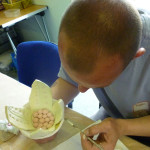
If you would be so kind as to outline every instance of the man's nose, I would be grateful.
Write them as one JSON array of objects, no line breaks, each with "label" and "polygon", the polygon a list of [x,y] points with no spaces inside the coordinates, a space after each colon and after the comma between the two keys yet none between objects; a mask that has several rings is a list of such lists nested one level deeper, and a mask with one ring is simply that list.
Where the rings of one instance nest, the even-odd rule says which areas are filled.
[{"label": "man's nose", "polygon": [[89,88],[84,87],[80,85],[78,85],[78,90],[82,93],[86,92]]}]

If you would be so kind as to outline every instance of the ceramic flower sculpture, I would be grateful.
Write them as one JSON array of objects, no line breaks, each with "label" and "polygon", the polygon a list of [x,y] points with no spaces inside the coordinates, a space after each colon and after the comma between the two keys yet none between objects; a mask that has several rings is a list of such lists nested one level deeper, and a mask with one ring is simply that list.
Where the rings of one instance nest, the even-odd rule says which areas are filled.
[{"label": "ceramic flower sculpture", "polygon": [[62,125],[64,120],[64,104],[62,100],[54,100],[52,97],[51,91],[50,87],[41,81],[37,80],[35,80],[32,85],[31,93],[29,98],[29,102],[22,108],[19,108],[11,106],[6,106],[5,109],[7,119],[12,125],[16,127],[20,130],[22,134],[29,138],[34,139],[42,139],[53,136],[54,134],[58,132]]}]

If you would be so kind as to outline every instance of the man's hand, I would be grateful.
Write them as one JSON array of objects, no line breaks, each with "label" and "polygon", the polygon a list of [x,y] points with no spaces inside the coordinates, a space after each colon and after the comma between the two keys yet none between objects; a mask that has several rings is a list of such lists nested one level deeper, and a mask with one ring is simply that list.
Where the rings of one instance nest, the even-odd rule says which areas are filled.
[{"label": "man's hand", "polygon": [[99,150],[98,148],[89,141],[87,140],[86,136],[92,137],[97,134],[99,134],[98,138],[96,142],[102,146],[104,150],[113,150],[115,147],[116,143],[119,138],[120,137],[124,135],[141,136],[145,136],[150,137],[150,115],[144,117],[132,119],[117,119],[109,118],[105,119],[102,123],[95,125],[85,130],[85,137],[82,133],[81,135],[81,139],[83,150]]},{"label": "man's hand", "polygon": [[117,141],[121,135],[122,130],[119,125],[119,119],[108,118],[103,121],[103,122],[98,124],[91,127],[86,130],[85,131],[85,135],[81,133],[81,141],[83,149],[84,150],[99,150],[99,148],[89,141],[86,137],[86,136],[93,137],[95,135],[99,134],[99,135],[96,141],[95,141],[96,143],[101,145],[102,146],[104,150],[114,150],[115,146]]}]

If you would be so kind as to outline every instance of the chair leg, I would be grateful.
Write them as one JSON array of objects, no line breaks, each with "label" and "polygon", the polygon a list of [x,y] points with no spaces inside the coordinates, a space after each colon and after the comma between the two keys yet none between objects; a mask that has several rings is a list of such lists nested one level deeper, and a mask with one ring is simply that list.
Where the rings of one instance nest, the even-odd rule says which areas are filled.
[{"label": "chair leg", "polygon": [[100,102],[99,103],[99,108],[102,106]]},{"label": "chair leg", "polygon": [[72,100],[68,105],[68,107],[72,109],[73,107],[73,101],[75,100]]}]

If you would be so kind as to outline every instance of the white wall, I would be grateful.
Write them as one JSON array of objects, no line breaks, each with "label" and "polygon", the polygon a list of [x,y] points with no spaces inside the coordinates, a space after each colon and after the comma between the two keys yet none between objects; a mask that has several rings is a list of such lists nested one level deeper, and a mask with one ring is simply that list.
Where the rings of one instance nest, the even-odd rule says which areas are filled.
[{"label": "white wall", "polygon": [[[63,14],[68,6],[70,5],[71,1],[72,0],[33,0],[33,3],[39,5],[47,5],[49,9],[46,12],[45,18],[48,29],[49,34],[52,42],[57,43],[58,41],[58,32],[61,19]],[[41,40],[45,40],[41,32],[40,31],[38,26],[36,22],[34,17],[29,19],[21,22],[16,26],[16,29],[23,40],[24,41]],[[42,18],[38,17],[40,21],[40,19]]]},{"label": "white wall", "polygon": [[150,1],[148,0],[131,0],[136,4],[134,5],[138,8],[143,8],[149,10],[150,10]]},{"label": "white wall", "polygon": [[[58,32],[60,23],[62,16],[66,9],[70,4],[70,3],[74,1],[75,0],[33,0],[33,3],[39,5],[47,5],[49,9],[46,11],[45,20],[46,18],[46,23],[48,27],[48,31],[50,36],[51,41],[55,43],[59,42],[58,41]],[[25,20],[16,25],[16,31],[18,31],[23,41],[41,40],[45,40],[45,39],[40,31],[38,26],[34,18],[29,18],[31,19]],[[148,4],[150,3],[149,0],[142,0],[142,3],[141,0],[130,0],[134,2],[135,2],[138,7],[140,7],[139,6],[144,8],[146,7],[145,4],[146,4],[148,8],[149,6]],[[40,17],[37,18],[41,19]]]}]

